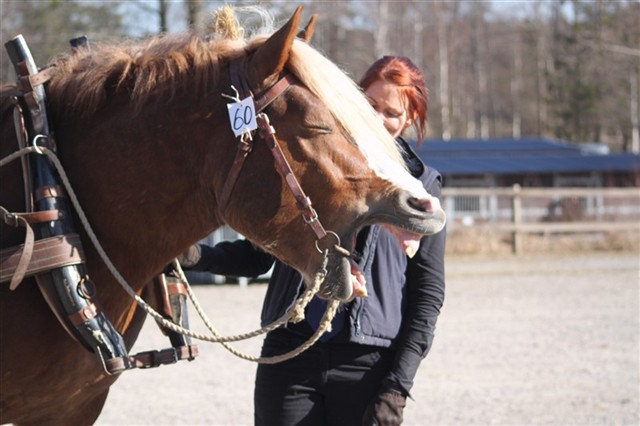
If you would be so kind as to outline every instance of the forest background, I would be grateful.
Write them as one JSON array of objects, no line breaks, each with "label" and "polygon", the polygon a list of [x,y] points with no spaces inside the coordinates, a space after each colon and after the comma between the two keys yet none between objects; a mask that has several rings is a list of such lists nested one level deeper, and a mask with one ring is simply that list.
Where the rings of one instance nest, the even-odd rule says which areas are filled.
[{"label": "forest background", "polygon": [[[430,91],[429,139],[475,138],[479,139],[539,136],[578,143],[599,142],[606,144],[612,152],[640,152],[639,118],[640,82],[640,0],[565,0],[473,1],[305,0],[300,2],[264,1],[258,3],[273,15],[277,24],[283,23],[299,3],[304,5],[306,18],[317,12],[318,22],[312,43],[356,80],[375,58],[388,54],[408,56],[425,71],[427,85]],[[205,27],[210,13],[225,4],[244,6],[257,4],[249,1],[162,0],[0,0],[1,29],[0,34],[2,44],[19,34],[24,36],[39,66],[43,66],[54,56],[69,49],[69,39],[85,34],[95,43]],[[15,78],[8,56],[3,53],[0,57],[1,82],[9,82]]]}]

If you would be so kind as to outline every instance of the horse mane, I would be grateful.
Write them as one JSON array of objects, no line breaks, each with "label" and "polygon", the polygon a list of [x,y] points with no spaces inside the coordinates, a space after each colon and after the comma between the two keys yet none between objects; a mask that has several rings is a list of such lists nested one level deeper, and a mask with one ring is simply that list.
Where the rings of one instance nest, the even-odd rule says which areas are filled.
[{"label": "horse mane", "polygon": [[[203,93],[216,86],[220,70],[219,62],[255,49],[267,39],[272,29],[264,25],[248,39],[244,38],[245,30],[239,26],[232,9],[226,6],[216,14],[210,29],[217,33],[202,35],[193,31],[156,36],[143,40],[130,40],[115,44],[105,44],[59,56],[53,63],[57,71],[48,86],[47,93],[52,104],[63,106],[59,112],[69,116],[87,116],[102,108],[113,94],[126,93],[137,112],[148,102],[161,94],[170,99],[180,87],[196,93]],[[307,88],[326,104],[337,120],[373,165],[385,163],[390,159],[404,165],[395,140],[390,136],[355,82],[336,65],[315,49],[301,40],[295,40],[287,67]],[[256,12],[265,23],[265,13],[253,7],[242,11]]]},{"label": "horse mane", "polygon": [[51,62],[56,71],[47,88],[47,95],[54,105],[64,106],[64,115],[85,116],[93,114],[103,106],[113,94],[127,93],[137,112],[157,93],[169,90],[169,100],[179,86],[201,93],[217,84],[220,69],[219,60],[240,54],[247,45],[247,41],[243,39],[245,32],[235,17],[236,11],[261,17],[262,21],[260,33],[273,32],[273,23],[263,9],[256,7],[233,8],[225,5],[213,14],[212,21],[204,32],[189,31],[152,36],[138,40],[126,40],[118,43],[106,44],[93,43],[91,49],[79,49],[74,52],[60,55]]},{"label": "horse mane", "polygon": [[51,64],[56,70],[47,88],[47,94],[53,105],[64,106],[64,114],[69,115],[86,116],[94,113],[104,106],[111,96],[126,92],[137,111],[156,95],[168,91],[169,99],[179,87],[197,91],[205,91],[217,82],[219,72],[218,59],[238,49],[234,40],[222,40],[210,41],[204,40],[192,31],[152,37],[144,40],[129,40],[114,44],[94,44],[90,50],[84,49],[57,57]]}]

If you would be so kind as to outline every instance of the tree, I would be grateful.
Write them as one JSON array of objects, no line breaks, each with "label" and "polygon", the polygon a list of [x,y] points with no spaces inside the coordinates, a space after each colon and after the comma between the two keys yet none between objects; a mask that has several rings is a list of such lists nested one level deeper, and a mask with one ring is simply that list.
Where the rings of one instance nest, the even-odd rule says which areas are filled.
[{"label": "tree", "polygon": [[[38,66],[42,67],[54,56],[69,49],[68,40],[87,33],[92,40],[108,39],[124,34],[121,17],[117,12],[121,4],[118,0],[108,4],[83,2],[76,0],[61,1],[53,0],[44,0],[36,2],[3,2],[1,12],[2,26],[0,37],[3,45],[9,40],[19,34],[23,35],[32,52],[35,61]],[[6,54],[2,54],[2,82],[9,81],[14,78],[13,67]]]},{"label": "tree", "polygon": [[[305,1],[305,14],[318,13],[319,17],[313,44],[356,79],[380,54],[408,55],[424,72],[429,92],[429,135],[443,138],[535,135],[560,138],[576,142],[599,141],[607,143],[613,150],[640,150],[640,125],[638,115],[640,99],[640,2],[633,0],[608,1],[604,0],[534,0],[520,3],[517,9],[494,8],[491,2],[456,2],[440,0],[427,2],[380,0],[365,2],[358,0],[330,1]],[[41,67],[56,53],[67,51],[70,38],[86,33],[93,42],[122,37],[137,37],[195,27],[202,23],[204,12],[219,8],[225,1],[182,0],[118,0],[106,2],[88,2],[84,0],[44,0],[0,2],[2,19],[1,35],[3,43],[20,32],[24,35]],[[260,2],[280,23],[289,18],[296,4],[273,0]],[[2,81],[14,79],[12,67],[4,54],[1,61]],[[240,6],[255,4],[252,0],[238,0],[234,4]]]}]

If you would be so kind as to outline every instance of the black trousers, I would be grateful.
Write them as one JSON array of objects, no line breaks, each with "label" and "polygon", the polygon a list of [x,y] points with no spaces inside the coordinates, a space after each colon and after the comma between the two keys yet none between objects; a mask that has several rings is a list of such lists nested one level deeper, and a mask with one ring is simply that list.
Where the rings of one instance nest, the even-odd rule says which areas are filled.
[{"label": "black trousers", "polygon": [[[389,349],[352,343],[336,343],[331,341],[326,343],[318,342],[306,351],[291,360],[276,364],[258,364],[254,397],[254,418],[256,426],[287,426],[291,425],[308,426],[340,425],[351,426],[361,425],[364,412],[369,403],[376,395],[382,380],[388,373],[393,363],[393,351]],[[268,334],[263,344],[262,355],[269,356],[286,353],[298,346],[307,339],[286,329],[278,329]]]}]

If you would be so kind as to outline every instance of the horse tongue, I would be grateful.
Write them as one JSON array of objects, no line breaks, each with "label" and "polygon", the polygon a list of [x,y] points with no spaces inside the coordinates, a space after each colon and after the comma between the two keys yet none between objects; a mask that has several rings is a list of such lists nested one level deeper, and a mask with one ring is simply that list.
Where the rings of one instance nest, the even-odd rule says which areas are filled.
[{"label": "horse tongue", "polygon": [[404,229],[388,225],[383,225],[383,227],[389,231],[396,240],[407,256],[410,258],[414,257],[417,252],[418,251],[421,237],[421,235],[413,233]]},{"label": "horse tongue", "polygon": [[342,254],[335,251],[328,252],[327,267],[327,274],[317,294],[321,299],[336,299],[344,302],[348,300],[352,297],[354,288],[349,260]]}]

